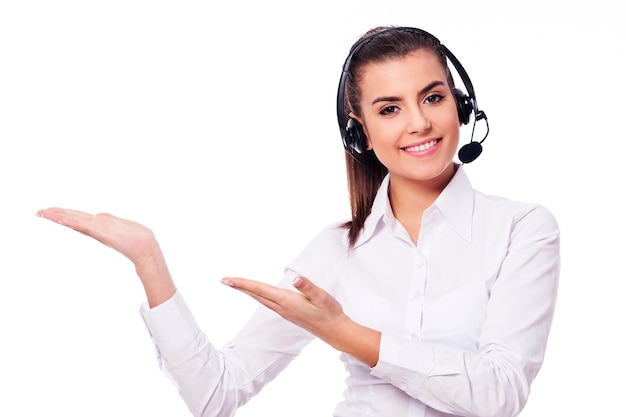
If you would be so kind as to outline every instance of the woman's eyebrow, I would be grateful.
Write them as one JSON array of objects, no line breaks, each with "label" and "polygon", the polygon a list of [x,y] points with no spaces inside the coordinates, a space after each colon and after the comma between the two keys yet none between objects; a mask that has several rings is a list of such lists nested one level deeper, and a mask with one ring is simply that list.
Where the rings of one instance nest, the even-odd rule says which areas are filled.
[{"label": "woman's eyebrow", "polygon": [[[446,84],[442,81],[433,81],[419,91],[419,94],[422,95],[426,93],[436,87],[441,86]],[[379,102],[396,102],[402,100],[398,97],[392,96],[381,96],[383,97],[378,97],[373,100],[371,104],[373,105]]]},{"label": "woman's eyebrow", "polygon": [[371,104],[373,105],[379,102],[396,102],[402,100],[398,97],[390,96],[382,96],[384,97],[379,97],[374,99]]},{"label": "woman's eyebrow", "polygon": [[422,89],[421,89],[419,93],[420,95],[424,94],[434,88],[440,86],[444,85],[446,84],[442,81],[434,81],[432,82]]}]

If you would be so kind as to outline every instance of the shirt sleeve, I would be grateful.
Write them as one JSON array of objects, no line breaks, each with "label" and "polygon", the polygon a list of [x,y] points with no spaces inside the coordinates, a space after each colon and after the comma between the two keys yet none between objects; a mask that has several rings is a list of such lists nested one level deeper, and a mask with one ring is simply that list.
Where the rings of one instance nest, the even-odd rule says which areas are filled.
[{"label": "shirt sleeve", "polygon": [[[314,338],[311,334],[287,321],[264,306],[260,306],[255,313],[233,340],[220,349],[216,348],[200,329],[181,294],[177,292],[171,299],[150,310],[144,303],[140,311],[156,349],[158,362],[161,369],[174,384],[193,415],[199,417],[222,417],[233,416],[236,410],[261,390],[263,386],[275,378],[301,351]],[[292,278],[288,272],[280,285],[290,282]]]},{"label": "shirt sleeve", "polygon": [[382,333],[379,362],[371,371],[372,375],[387,381],[429,406],[450,414],[464,416],[487,416],[510,417],[517,416],[526,403],[531,384],[542,364],[555,307],[560,267],[560,235],[557,223],[549,211],[540,206],[520,217],[512,226],[508,250],[490,294],[486,320],[479,339],[477,352],[465,352],[407,339],[401,336]]}]

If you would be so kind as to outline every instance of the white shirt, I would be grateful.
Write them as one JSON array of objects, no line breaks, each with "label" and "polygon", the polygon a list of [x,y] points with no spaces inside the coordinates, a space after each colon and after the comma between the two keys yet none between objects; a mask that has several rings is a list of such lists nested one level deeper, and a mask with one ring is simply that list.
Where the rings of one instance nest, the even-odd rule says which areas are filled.
[{"label": "white shirt", "polygon": [[[340,356],[349,374],[344,399],[335,409],[335,417],[468,416],[518,416],[525,404],[533,381],[542,364],[555,305],[560,265],[559,228],[552,214],[541,206],[485,195],[473,189],[461,166],[452,180],[424,215],[417,246],[402,225],[394,218],[388,198],[389,178],[383,181],[361,235],[352,251],[348,248],[345,229],[333,224],[322,231],[287,268],[279,286],[290,288],[293,277],[304,275],[336,297],[351,320],[382,332],[379,361],[373,369],[345,353]],[[161,369],[170,376],[194,416],[230,416],[278,374],[314,337],[262,305],[232,341],[218,351],[201,331],[179,293],[171,299],[151,310],[143,307],[141,312],[157,349]]]}]

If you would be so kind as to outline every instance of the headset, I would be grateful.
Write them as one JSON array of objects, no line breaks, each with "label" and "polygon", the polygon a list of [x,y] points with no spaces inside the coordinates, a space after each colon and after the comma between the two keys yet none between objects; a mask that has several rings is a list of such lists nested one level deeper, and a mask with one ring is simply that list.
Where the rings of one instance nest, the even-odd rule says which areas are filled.
[{"label": "headset", "polygon": [[[410,27],[392,27],[375,33],[366,37],[353,46],[344,63],[337,94],[337,115],[339,127],[345,151],[357,161],[362,162],[354,155],[365,153],[367,146],[367,138],[360,123],[351,117],[346,123],[344,104],[345,85],[351,61],[361,48],[370,41],[390,32],[404,31],[431,38],[453,65],[460,77],[467,91],[467,95],[457,88],[452,90],[456,103],[459,120],[462,124],[468,125],[472,113],[474,117],[474,124],[470,142],[462,146],[458,152],[459,159],[463,164],[473,162],[482,152],[482,145],[489,132],[489,127],[486,114],[478,108],[473,85],[466,71],[454,54],[433,35],[421,29]],[[475,125],[480,119],[485,121],[487,131],[482,140],[478,142],[473,140]]]}]

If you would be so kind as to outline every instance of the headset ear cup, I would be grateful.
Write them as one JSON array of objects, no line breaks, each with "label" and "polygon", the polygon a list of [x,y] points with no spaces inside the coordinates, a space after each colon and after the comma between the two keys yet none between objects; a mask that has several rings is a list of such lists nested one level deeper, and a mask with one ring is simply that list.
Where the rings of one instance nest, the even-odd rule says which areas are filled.
[{"label": "headset ear cup", "polygon": [[367,139],[359,122],[352,118],[351,117],[348,121],[346,128],[346,144],[347,150],[352,149],[361,155],[366,150],[367,146]]},{"label": "headset ear cup", "polygon": [[458,114],[459,120],[462,124],[468,124],[470,119],[471,114],[473,111],[473,107],[469,97],[460,90],[454,87],[453,92],[457,107]]}]

